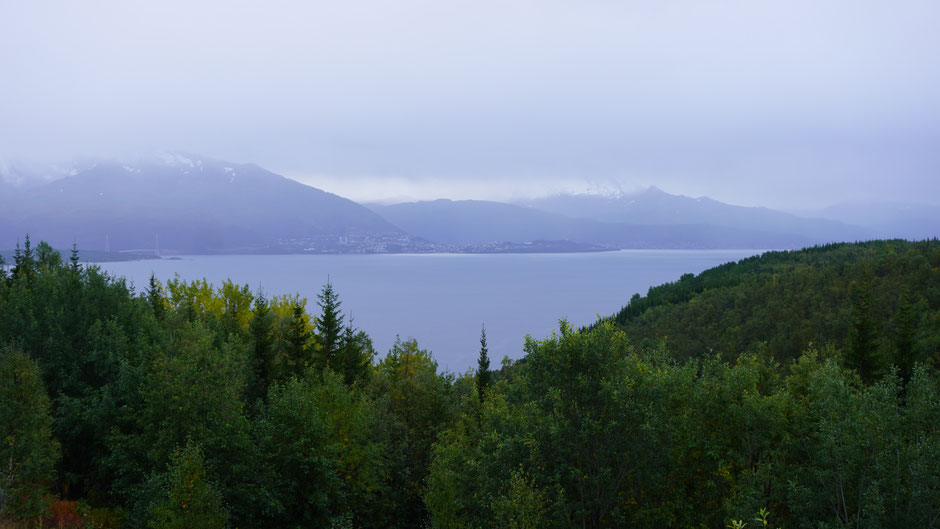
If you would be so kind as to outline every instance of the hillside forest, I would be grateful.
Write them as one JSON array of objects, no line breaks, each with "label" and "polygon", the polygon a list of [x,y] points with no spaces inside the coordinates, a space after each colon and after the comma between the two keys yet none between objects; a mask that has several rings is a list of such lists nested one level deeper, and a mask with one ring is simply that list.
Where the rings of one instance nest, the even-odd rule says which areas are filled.
[{"label": "hillside forest", "polygon": [[558,332],[542,340],[527,338],[524,357],[491,366],[483,327],[479,343],[464,345],[480,351],[478,368],[455,374],[439,370],[432,353],[403,338],[379,359],[368,336],[346,318],[338,293],[327,283],[313,301],[294,295],[269,296],[234,283],[153,279],[141,292],[81,261],[77,249],[67,258],[43,242],[33,246],[28,240],[0,272],[0,528],[62,527],[77,528],[523,528],[704,527],[868,528],[940,526],[940,240],[895,240],[821,246],[790,252],[770,252],[678,279],[633,297],[619,313],[581,330],[560,321]]}]

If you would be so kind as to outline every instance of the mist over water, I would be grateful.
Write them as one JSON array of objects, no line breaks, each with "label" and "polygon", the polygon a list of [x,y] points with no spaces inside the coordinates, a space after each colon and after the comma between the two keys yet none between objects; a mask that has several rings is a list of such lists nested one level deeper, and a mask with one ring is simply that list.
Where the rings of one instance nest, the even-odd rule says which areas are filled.
[{"label": "mist over water", "polygon": [[476,255],[458,254],[400,255],[263,255],[189,256],[179,259],[102,263],[100,267],[133,283],[139,292],[145,290],[151,271],[163,282],[178,275],[185,280],[205,279],[217,286],[230,277],[236,284],[247,284],[254,291],[261,287],[268,296],[297,293],[308,299],[308,312],[318,314],[316,295],[329,279],[339,294],[344,314],[353,314],[355,325],[369,334],[380,357],[386,354],[397,336],[416,338],[420,347],[432,351],[441,368],[460,373],[475,365],[479,349],[480,326],[485,323],[490,354],[495,366],[505,356],[515,359],[522,357],[525,334],[541,340],[558,328],[558,320],[565,317],[574,327],[590,324],[599,316],[609,316],[626,304],[634,293],[645,294],[649,287],[678,279],[683,273],[697,273],[714,266],[757,254],[762,250],[625,250],[604,253]]}]

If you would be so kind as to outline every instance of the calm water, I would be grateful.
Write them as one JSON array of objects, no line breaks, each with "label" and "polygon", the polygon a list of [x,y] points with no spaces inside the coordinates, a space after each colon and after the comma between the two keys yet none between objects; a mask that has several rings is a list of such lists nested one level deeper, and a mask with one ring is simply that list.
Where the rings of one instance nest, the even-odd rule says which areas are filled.
[{"label": "calm water", "polygon": [[227,277],[240,284],[248,284],[254,292],[260,287],[269,295],[298,293],[308,299],[308,311],[317,312],[316,295],[329,277],[339,295],[344,313],[353,313],[355,324],[370,335],[380,356],[386,354],[397,336],[416,338],[420,346],[433,352],[441,367],[459,373],[476,364],[481,326],[485,322],[491,359],[495,367],[503,357],[521,358],[525,334],[538,338],[549,336],[563,317],[576,326],[592,323],[600,315],[609,315],[620,309],[635,292],[645,293],[649,287],[677,279],[684,273],[695,273],[726,262],[757,254],[760,250],[628,250],[615,252],[572,254],[461,255],[451,254],[411,255],[341,255],[193,256],[172,260],[102,263],[102,268],[126,279],[143,291],[152,272],[164,282],[177,274],[187,280],[205,278],[218,286]]}]

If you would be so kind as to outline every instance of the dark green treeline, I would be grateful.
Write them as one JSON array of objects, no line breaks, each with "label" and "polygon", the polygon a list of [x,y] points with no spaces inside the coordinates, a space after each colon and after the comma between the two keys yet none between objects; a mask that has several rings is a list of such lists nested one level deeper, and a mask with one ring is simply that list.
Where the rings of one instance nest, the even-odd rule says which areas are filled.
[{"label": "dark green treeline", "polygon": [[[0,460],[11,464],[0,471],[2,519],[23,525],[62,523],[70,512],[88,527],[722,527],[766,509],[772,527],[936,527],[940,516],[940,396],[937,365],[940,336],[940,243],[885,241],[767,254],[686,277],[634,298],[617,317],[579,332],[563,324],[557,336],[527,343],[525,357],[488,376],[440,374],[431,355],[412,341],[400,341],[377,363],[368,337],[342,316],[337,295],[328,284],[318,298],[319,311],[307,311],[306,300],[295,296],[267,297],[226,281],[218,289],[202,281],[152,283],[140,294],[74,257],[66,261],[45,244],[23,247],[0,279],[0,441]],[[488,362],[484,336],[481,351],[481,366]]]}]

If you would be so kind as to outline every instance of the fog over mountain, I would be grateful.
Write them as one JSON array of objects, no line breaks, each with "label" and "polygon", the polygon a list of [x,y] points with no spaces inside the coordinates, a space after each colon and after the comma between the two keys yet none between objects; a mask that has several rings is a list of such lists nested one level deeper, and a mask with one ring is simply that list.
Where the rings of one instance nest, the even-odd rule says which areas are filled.
[{"label": "fog over mountain", "polygon": [[582,192],[595,185],[634,190],[654,184],[674,194],[709,197],[725,203],[788,209],[818,209],[844,201],[940,202],[940,30],[940,1],[916,0],[894,3],[853,0],[766,2],[567,2],[520,0],[441,2],[431,0],[315,2],[272,0],[267,2],[90,0],[81,2],[3,2],[0,38],[0,161],[23,157],[51,161],[79,154],[126,158],[160,149],[184,149],[222,159],[257,163],[278,173],[361,202],[390,198],[512,200],[562,192]]},{"label": "fog over mountain", "polygon": [[940,237],[940,206],[920,203],[870,202],[866,203],[846,203],[838,204],[819,210],[800,212],[804,215],[836,220],[865,227],[876,233],[879,237],[917,239]]}]

